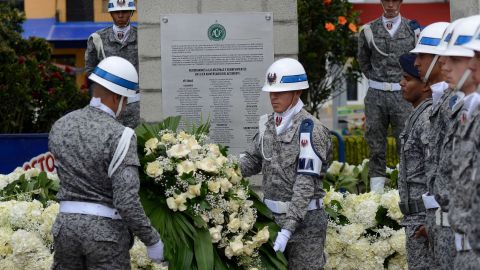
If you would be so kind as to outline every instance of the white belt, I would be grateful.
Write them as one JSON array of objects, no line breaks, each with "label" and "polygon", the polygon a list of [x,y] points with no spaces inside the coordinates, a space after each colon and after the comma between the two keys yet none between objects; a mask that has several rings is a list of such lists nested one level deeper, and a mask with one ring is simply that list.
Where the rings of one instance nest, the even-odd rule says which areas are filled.
[{"label": "white belt", "polygon": [[370,80],[369,78],[368,83],[370,88],[372,88],[385,91],[397,91],[401,90],[401,87],[399,83],[377,82],[379,81]]},{"label": "white belt", "polygon": [[[291,202],[276,201],[265,199],[264,202],[267,207],[274,213],[279,214],[283,214],[287,213],[289,207],[291,203]],[[323,207],[323,199],[312,199],[309,203],[307,210],[307,211],[319,209]]]},{"label": "white belt", "polygon": [[463,234],[455,233],[455,246],[457,251],[467,251],[472,250],[468,240],[467,235]]},{"label": "white belt", "polygon": [[121,219],[121,217],[117,210],[101,204],[88,202],[72,201],[60,201],[60,213],[70,213],[83,214],[99,216],[105,217],[113,219]]},{"label": "white belt", "polygon": [[433,195],[427,195],[430,193],[426,193],[422,195],[422,199],[425,207],[426,209],[430,209],[439,208],[440,206],[436,200],[435,199]]},{"label": "white belt", "polygon": [[438,208],[436,212],[435,211],[436,221],[436,225],[444,227],[450,227],[450,225],[448,219],[448,212],[445,212],[440,209],[442,208]]}]

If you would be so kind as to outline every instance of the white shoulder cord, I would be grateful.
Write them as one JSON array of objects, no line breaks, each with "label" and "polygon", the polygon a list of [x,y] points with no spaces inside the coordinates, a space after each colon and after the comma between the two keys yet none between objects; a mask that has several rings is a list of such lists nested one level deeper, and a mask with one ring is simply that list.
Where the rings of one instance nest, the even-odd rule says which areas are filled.
[{"label": "white shoulder cord", "polygon": [[106,58],[105,55],[103,47],[103,43],[99,34],[97,33],[93,33],[92,35],[91,33],[92,40],[95,47],[97,51],[97,58],[100,59],[100,56],[103,56],[102,60]]},{"label": "white shoulder cord", "polygon": [[374,40],[373,32],[371,29],[369,24],[365,24],[362,28],[368,44],[373,46],[378,52],[379,53],[384,56],[387,57],[390,55],[380,50],[377,46]]},{"label": "white shoulder cord", "polygon": [[108,169],[108,177],[111,177],[113,174],[118,168],[123,161],[128,151],[130,145],[131,139],[131,138],[134,134],[134,130],[130,128],[126,127],[123,132],[120,140],[118,144],[111,162]]},{"label": "white shoulder cord", "polygon": [[266,128],[266,124],[268,120],[268,114],[267,114],[260,116],[259,123],[259,127],[260,143],[261,153],[264,159],[268,161],[271,161],[272,158],[270,157],[268,158],[265,156],[263,144],[264,140],[264,135]]}]

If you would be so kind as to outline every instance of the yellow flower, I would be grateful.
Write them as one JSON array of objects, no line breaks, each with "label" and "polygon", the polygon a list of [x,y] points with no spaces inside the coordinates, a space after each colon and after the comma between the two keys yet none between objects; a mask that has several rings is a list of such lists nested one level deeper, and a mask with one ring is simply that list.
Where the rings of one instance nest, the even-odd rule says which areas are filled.
[{"label": "yellow flower", "polygon": [[163,174],[163,170],[159,161],[156,160],[147,164],[146,172],[148,176],[155,178],[162,175]]},{"label": "yellow flower", "polygon": [[335,25],[329,22],[325,23],[325,26],[324,26],[327,31],[330,32],[335,30]]}]

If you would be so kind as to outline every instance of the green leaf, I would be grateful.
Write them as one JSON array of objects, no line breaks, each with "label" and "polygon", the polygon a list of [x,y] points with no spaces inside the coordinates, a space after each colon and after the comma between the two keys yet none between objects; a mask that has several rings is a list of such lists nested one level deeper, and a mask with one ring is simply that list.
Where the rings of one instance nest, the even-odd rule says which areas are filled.
[{"label": "green leaf", "polygon": [[212,242],[209,231],[206,229],[197,230],[197,234],[194,243],[195,257],[197,264],[199,270],[209,270],[214,269],[214,262],[213,247]]},{"label": "green leaf", "polygon": [[222,259],[219,255],[217,250],[214,250],[214,270],[228,270],[228,268],[225,264]]}]

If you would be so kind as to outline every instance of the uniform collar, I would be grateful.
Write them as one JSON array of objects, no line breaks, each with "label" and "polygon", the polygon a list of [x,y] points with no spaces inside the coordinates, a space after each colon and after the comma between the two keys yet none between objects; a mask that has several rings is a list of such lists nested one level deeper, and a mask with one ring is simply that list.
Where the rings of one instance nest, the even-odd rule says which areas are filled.
[{"label": "uniform collar", "polygon": [[92,98],[90,101],[90,102],[89,106],[93,107],[105,112],[114,118],[116,118],[115,115],[115,113],[109,107],[102,103],[100,98],[92,97]]}]

